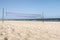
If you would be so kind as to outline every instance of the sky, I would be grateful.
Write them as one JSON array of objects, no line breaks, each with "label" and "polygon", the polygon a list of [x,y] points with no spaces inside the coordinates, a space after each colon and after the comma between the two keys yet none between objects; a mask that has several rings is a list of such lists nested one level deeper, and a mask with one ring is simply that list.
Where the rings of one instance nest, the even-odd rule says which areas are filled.
[{"label": "sky", "polygon": [[[5,13],[5,15],[4,16],[5,18],[10,18],[11,19],[15,18],[15,19],[25,18],[26,17],[26,18],[41,18],[42,12],[44,12],[44,18],[60,18],[60,0],[0,0],[0,20],[2,18],[2,10],[4,8],[4,13]],[[7,16],[6,16],[6,12],[7,12]],[[25,14],[28,14],[28,15],[25,15]],[[24,15],[24,17],[22,17]],[[22,15],[22,14],[24,14]],[[34,14],[34,15],[33,15]],[[22,16],[21,15],[22,15]],[[39,16],[40,15],[40,16]]]}]

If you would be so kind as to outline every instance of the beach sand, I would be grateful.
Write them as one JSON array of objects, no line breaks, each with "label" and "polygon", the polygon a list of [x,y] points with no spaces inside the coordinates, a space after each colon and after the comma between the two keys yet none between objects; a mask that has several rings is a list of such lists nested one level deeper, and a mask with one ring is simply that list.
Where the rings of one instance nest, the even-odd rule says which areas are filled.
[{"label": "beach sand", "polygon": [[46,21],[48,22],[45,21],[44,23],[40,21],[4,21],[4,22],[3,24],[0,20],[0,40],[60,40],[60,22],[52,22]]}]

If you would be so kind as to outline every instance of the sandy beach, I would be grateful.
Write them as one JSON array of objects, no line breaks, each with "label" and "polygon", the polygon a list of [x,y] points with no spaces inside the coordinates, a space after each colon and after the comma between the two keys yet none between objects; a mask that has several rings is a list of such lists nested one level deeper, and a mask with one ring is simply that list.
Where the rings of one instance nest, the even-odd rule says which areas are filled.
[{"label": "sandy beach", "polygon": [[60,40],[60,22],[44,22],[44,23],[40,21],[5,21],[3,24],[0,20],[0,40]]}]

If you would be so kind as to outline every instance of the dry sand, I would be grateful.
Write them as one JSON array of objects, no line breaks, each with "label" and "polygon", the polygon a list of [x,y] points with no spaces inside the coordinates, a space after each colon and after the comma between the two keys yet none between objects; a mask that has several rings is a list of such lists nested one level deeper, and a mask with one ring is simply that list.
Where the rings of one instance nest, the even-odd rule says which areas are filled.
[{"label": "dry sand", "polygon": [[6,21],[2,24],[1,20],[0,22],[0,40],[60,40],[60,22],[44,22],[44,23],[40,21]]}]

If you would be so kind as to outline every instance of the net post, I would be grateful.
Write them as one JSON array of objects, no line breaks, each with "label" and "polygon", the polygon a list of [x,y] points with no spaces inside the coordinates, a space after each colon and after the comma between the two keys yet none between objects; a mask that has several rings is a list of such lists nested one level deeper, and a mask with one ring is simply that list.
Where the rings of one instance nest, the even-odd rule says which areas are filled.
[{"label": "net post", "polygon": [[4,9],[3,7],[2,14],[2,23],[4,23]]}]

